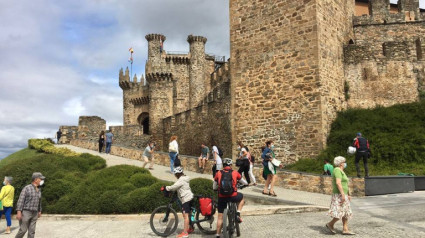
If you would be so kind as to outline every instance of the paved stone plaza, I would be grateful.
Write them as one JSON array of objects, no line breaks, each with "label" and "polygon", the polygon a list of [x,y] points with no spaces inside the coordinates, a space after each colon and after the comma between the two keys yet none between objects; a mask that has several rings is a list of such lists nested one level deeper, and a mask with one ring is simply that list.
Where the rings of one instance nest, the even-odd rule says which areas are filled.
[{"label": "paved stone plaza", "polygon": [[[354,216],[350,223],[352,230],[357,233],[357,237],[425,237],[425,192],[410,193],[360,198],[353,198],[353,208]],[[93,217],[77,216],[73,218],[47,215],[37,222],[37,237],[47,238],[96,237],[108,238],[127,237],[155,237],[149,226],[149,215],[107,216],[97,216]],[[331,236],[324,227],[329,218],[324,210],[319,212],[293,213],[270,215],[244,215],[242,226],[242,237],[326,237]],[[329,205],[329,196],[325,195],[280,189],[276,191],[282,200],[307,203],[318,207]],[[140,165],[141,162],[110,155],[103,155],[109,166],[120,164]],[[155,166],[154,175],[163,174],[160,178],[169,180],[174,178],[171,174],[165,172],[168,168],[161,166]],[[260,193],[260,188],[244,189],[244,193],[251,194]],[[17,231],[17,220],[13,220],[12,233],[11,238]],[[97,152],[72,147],[68,147],[81,152],[88,152],[96,154]],[[190,237],[214,237],[204,235],[197,231]],[[0,226],[0,234],[6,229],[4,220]],[[341,232],[341,223],[337,223],[336,228]],[[252,210],[253,206],[247,205],[247,210]],[[194,178],[195,172],[188,175]],[[209,177],[209,175],[198,175],[204,177]],[[180,222],[179,232],[182,227]]]}]

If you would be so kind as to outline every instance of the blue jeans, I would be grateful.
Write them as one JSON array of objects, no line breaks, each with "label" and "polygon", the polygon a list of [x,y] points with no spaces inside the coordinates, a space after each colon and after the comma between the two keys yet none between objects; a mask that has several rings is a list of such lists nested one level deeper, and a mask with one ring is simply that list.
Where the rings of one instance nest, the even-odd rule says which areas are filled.
[{"label": "blue jeans", "polygon": [[108,153],[106,154],[110,153],[111,147],[112,142],[106,142],[106,146],[105,153]]},{"label": "blue jeans", "polygon": [[0,211],[0,218],[4,213],[5,215],[5,217],[7,222],[7,226],[10,227],[11,225],[11,215],[13,208],[14,207],[3,207],[3,211]]},{"label": "blue jeans", "polygon": [[170,160],[170,165],[171,173],[175,172],[173,171],[174,169],[174,162],[176,158],[177,154],[177,152],[169,152]]}]

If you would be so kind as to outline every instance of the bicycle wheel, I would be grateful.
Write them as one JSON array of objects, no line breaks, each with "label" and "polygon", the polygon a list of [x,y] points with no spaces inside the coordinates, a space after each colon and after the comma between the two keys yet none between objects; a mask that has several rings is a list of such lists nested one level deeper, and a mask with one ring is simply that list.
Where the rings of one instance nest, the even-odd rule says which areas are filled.
[{"label": "bicycle wheel", "polygon": [[196,214],[196,219],[197,221],[201,220],[208,219],[208,220],[200,222],[197,223],[197,227],[201,230],[200,231],[206,234],[212,234],[210,235],[216,234],[217,222],[217,217],[216,213],[214,217],[214,215],[208,216],[203,216],[201,212],[198,210]]},{"label": "bicycle wheel", "polygon": [[236,221],[236,216],[235,219],[235,223],[236,233],[237,237],[240,237],[241,233],[240,232],[240,227],[238,221]]},{"label": "bicycle wheel", "polygon": [[152,213],[150,219],[150,226],[152,230],[155,234],[159,236],[166,237],[170,235],[176,231],[178,224],[178,218],[177,214],[175,210],[171,208],[168,208],[168,206],[160,206],[155,209]]},{"label": "bicycle wheel", "polygon": [[224,208],[223,215],[222,232],[222,234],[224,238],[228,238],[230,237],[229,235],[228,226],[229,222],[228,217],[229,210],[226,208],[225,210]]}]

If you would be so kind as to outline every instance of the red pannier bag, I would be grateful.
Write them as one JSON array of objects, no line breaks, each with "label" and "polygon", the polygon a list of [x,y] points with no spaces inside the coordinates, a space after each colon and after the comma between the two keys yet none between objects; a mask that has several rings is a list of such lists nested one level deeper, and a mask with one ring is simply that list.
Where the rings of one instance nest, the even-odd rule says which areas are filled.
[{"label": "red pannier bag", "polygon": [[199,202],[201,214],[204,216],[208,216],[212,215],[213,211],[213,207],[212,200],[211,198],[206,198],[207,197],[203,198],[199,198]]}]

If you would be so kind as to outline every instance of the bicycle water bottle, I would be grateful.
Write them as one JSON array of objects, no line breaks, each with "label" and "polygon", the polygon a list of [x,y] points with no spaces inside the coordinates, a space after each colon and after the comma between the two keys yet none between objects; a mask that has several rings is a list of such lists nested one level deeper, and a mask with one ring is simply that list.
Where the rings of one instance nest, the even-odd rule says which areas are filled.
[{"label": "bicycle water bottle", "polygon": [[192,207],[192,211],[190,219],[192,222],[196,219],[195,218],[196,209]]}]

